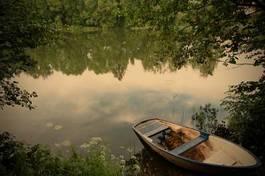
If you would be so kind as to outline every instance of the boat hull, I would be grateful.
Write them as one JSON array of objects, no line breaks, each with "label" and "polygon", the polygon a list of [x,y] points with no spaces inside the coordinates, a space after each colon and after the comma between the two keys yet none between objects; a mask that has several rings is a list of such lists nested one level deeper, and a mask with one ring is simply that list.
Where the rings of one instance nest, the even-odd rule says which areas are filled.
[{"label": "boat hull", "polygon": [[197,172],[205,173],[210,174],[227,174],[225,173],[234,174],[247,173],[254,172],[260,164],[259,162],[255,165],[254,166],[242,167],[233,167],[221,165],[204,163],[180,156],[173,155],[170,153],[158,147],[151,142],[143,136],[140,132],[135,129],[136,124],[133,128],[134,131],[137,136],[145,147],[147,147],[168,161],[179,167]]}]

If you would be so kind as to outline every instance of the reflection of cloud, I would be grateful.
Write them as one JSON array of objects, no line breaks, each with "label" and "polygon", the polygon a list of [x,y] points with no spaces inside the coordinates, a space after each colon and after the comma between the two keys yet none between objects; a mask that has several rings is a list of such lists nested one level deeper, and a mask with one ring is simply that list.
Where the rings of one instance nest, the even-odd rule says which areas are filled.
[{"label": "reflection of cloud", "polygon": [[59,143],[54,143],[55,147],[61,147],[62,146],[67,147],[71,145],[71,142],[69,140],[65,140]]},{"label": "reflection of cloud", "polygon": [[[39,123],[43,120],[47,122],[47,118],[49,119],[46,126],[52,129],[58,129],[67,128],[67,130],[63,130],[59,133],[50,133],[50,130],[37,134],[35,140],[44,143],[50,143],[57,147],[69,146],[71,143],[81,145],[89,138],[93,136],[102,136],[105,141],[110,144],[113,151],[118,153],[120,149],[115,149],[119,146],[123,145],[128,146],[132,145],[133,141],[137,140],[132,131],[131,125],[141,120],[156,116],[186,124],[188,123],[192,110],[191,106],[200,106],[205,100],[179,93],[177,97],[175,92],[162,90],[160,91],[149,89],[132,89],[127,91],[118,91],[105,93],[89,92],[86,94],[82,92],[82,97],[79,96],[80,92],[75,92],[76,98],[70,98],[72,95],[44,97],[40,103],[39,107],[36,111],[24,112],[20,112],[24,123],[27,123],[33,120]],[[67,136],[68,140],[56,142],[58,139],[62,139]],[[30,132],[39,130],[37,130],[31,127]],[[38,135],[43,136],[41,139],[37,137]],[[56,137],[51,140],[51,135]],[[15,128],[18,129],[19,125]]]},{"label": "reflection of cloud", "polygon": [[121,119],[118,120],[118,122],[125,122],[131,124],[135,123],[135,119],[136,119],[133,113],[127,113],[129,114],[124,114]]},{"label": "reflection of cloud", "polygon": [[59,143],[55,143],[55,145],[54,143],[55,147],[60,147],[62,145]]},{"label": "reflection of cloud", "polygon": [[84,143],[80,145],[80,149],[81,148],[85,149],[90,147],[90,144],[86,143]]},{"label": "reflection of cloud", "polygon": [[61,145],[66,146],[70,146],[71,144],[72,143],[68,140],[64,140],[61,144]]},{"label": "reflection of cloud", "polygon": [[46,125],[46,127],[51,128],[55,130],[59,130],[63,128],[63,126],[61,125],[56,125],[51,122],[47,122]]},{"label": "reflection of cloud", "polygon": [[189,107],[193,107],[195,104],[196,103],[192,100],[189,100],[184,103]]},{"label": "reflection of cloud", "polygon": [[[143,118],[148,118],[154,116],[158,116],[170,118],[171,117],[176,119],[185,118],[180,116],[184,114],[180,112],[185,112],[187,116],[192,113],[190,106],[195,105],[199,106],[202,101],[200,100],[194,101],[192,97],[185,95],[180,95],[172,99],[175,93],[169,92],[164,92],[139,90],[137,91],[132,91],[125,93],[114,93],[102,95],[95,95],[93,99],[97,99],[93,103],[88,105],[85,112],[83,112],[83,115],[91,118],[84,119],[88,122],[82,124],[84,125],[88,125],[105,122],[104,123],[108,122],[112,125],[115,123],[127,123],[132,124],[138,121]],[[180,117],[176,117],[177,114]]]},{"label": "reflection of cloud", "polygon": [[53,127],[53,123],[49,122],[47,124],[46,122],[46,127],[51,128]]},{"label": "reflection of cloud", "polygon": [[[206,78],[199,77],[200,73],[188,67],[182,69],[175,73],[156,74],[144,71],[140,62],[135,62],[135,66],[129,65],[123,80],[119,81],[110,74],[97,75],[92,72],[87,71],[79,76],[67,76],[55,71],[55,73],[45,79],[40,78],[34,79],[24,74],[17,78],[23,88],[29,91],[36,91],[40,96],[32,101],[39,107],[35,110],[31,111],[19,108],[8,108],[0,112],[1,121],[0,126],[1,130],[7,130],[22,138],[34,143],[48,143],[53,144],[58,139],[64,139],[65,136],[75,144],[82,144],[88,137],[97,136],[102,136],[107,139],[109,143],[117,146],[129,144],[135,139],[130,125],[141,120],[155,116],[159,116],[168,120],[180,122],[184,124],[188,124],[193,108],[208,102],[217,103],[224,95],[224,91],[228,89],[228,85],[235,84],[243,80],[252,80],[257,79],[259,71],[248,67],[244,67],[227,71],[226,67],[218,66],[213,76]],[[58,129],[67,128],[67,130],[61,130],[59,134],[49,130],[54,128]],[[56,146],[61,146],[63,142],[58,142]],[[20,124],[28,124],[26,128]]]},{"label": "reflection of cloud", "polygon": [[[262,68],[242,67],[240,69],[228,70],[228,68],[220,65],[216,68],[214,75],[206,78],[200,76],[200,73],[190,67],[184,68],[175,72],[160,74],[155,74],[151,72],[146,72],[142,67],[141,62],[135,61],[134,65],[129,65],[125,75],[121,82],[114,78],[111,73],[96,75],[95,73],[88,71],[84,72],[81,76],[68,76],[56,71],[51,76],[44,80],[40,78],[35,80],[29,76],[23,75],[17,80],[28,90],[35,89],[40,96],[45,97],[51,96],[57,99],[65,98],[67,101],[72,100],[79,101],[97,94],[106,94],[114,92],[126,92],[129,90],[142,90],[165,91],[174,92],[180,94],[185,94],[194,97],[199,97],[213,101],[218,101],[224,97],[224,93],[228,88],[229,85],[235,84],[240,82],[243,80],[256,80],[262,73]],[[49,85],[49,89],[45,89],[46,85]],[[61,86],[57,86],[59,82]],[[243,73],[249,73],[247,74],[241,74]],[[91,98],[90,101],[94,101]]]}]

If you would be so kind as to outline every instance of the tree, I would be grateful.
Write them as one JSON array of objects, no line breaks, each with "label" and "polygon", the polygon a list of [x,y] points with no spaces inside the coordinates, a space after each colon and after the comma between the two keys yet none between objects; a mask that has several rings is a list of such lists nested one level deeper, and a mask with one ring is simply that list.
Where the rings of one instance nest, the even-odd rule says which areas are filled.
[{"label": "tree", "polygon": [[264,116],[265,112],[265,76],[263,75],[259,81],[251,81],[243,82],[237,85],[231,86],[227,93],[227,97],[222,101],[222,104],[229,113],[229,122],[228,127],[234,131],[232,136],[234,140],[241,144],[245,147],[249,149],[258,156],[264,161],[265,157],[264,150],[265,146],[265,142],[264,138],[265,134],[265,120]]},{"label": "tree", "polygon": [[30,1],[24,0],[14,0],[9,1],[0,1],[0,21],[1,25],[0,30],[0,108],[3,108],[6,104],[11,106],[18,105],[28,107],[29,109],[33,108],[31,100],[32,97],[37,97],[35,92],[30,93],[24,90],[19,87],[17,82],[11,80],[15,75],[27,70],[34,66],[35,62],[25,54],[24,50],[26,47],[30,48],[34,48],[44,40],[48,31],[45,27],[46,23],[42,18],[38,19],[35,15],[38,13],[33,7],[34,3]]},{"label": "tree", "polygon": [[134,21],[142,23],[141,26],[151,26],[154,30],[158,30],[168,34],[181,46],[179,49],[186,59],[192,59],[199,63],[204,63],[205,60],[217,59],[226,56],[228,62],[232,63],[236,63],[238,56],[243,53],[248,53],[247,58],[252,59],[255,64],[257,65],[264,60],[265,55],[264,51],[265,35],[265,15],[264,4],[262,1],[238,0],[230,0],[218,1],[214,0],[170,1],[161,1],[141,2],[134,2],[139,10],[131,13],[128,17],[135,19]]}]

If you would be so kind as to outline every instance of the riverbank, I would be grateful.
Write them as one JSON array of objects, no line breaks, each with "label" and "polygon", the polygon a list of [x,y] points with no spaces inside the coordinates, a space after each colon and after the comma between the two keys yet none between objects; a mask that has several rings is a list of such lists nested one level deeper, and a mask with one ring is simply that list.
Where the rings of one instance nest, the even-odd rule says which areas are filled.
[{"label": "riverbank", "polygon": [[126,162],[123,156],[115,156],[107,149],[100,137],[91,138],[87,143],[81,146],[82,154],[76,151],[73,146],[69,156],[61,155],[52,152],[47,147],[40,145],[31,146],[18,141],[13,136],[6,132],[0,133],[0,175],[25,175],[29,176],[62,175],[66,176],[71,175],[110,176],[121,176],[139,172],[140,168],[133,156]]}]

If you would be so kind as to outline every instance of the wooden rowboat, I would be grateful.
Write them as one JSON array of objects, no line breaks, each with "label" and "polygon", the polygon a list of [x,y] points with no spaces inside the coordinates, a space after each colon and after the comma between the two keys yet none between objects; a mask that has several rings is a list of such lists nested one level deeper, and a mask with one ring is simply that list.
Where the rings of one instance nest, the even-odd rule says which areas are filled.
[{"label": "wooden rowboat", "polygon": [[167,160],[180,167],[191,170],[214,174],[229,173],[252,171],[261,165],[260,161],[251,153],[242,147],[224,139],[216,136],[207,134],[194,129],[173,123],[160,119],[156,118],[143,121],[133,126],[134,131],[141,141],[144,144]]}]

